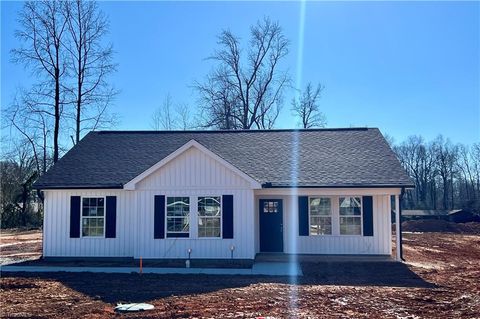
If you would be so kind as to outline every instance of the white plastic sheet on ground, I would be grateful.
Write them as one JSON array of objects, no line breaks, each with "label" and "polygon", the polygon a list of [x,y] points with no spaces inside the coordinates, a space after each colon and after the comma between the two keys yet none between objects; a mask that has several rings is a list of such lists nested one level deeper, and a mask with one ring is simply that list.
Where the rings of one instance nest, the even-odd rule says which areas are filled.
[{"label": "white plastic sheet on ground", "polygon": [[115,306],[115,311],[124,312],[132,312],[141,311],[150,310],[154,309],[154,306],[150,304],[144,303],[131,303],[129,304],[117,304],[116,308]]}]

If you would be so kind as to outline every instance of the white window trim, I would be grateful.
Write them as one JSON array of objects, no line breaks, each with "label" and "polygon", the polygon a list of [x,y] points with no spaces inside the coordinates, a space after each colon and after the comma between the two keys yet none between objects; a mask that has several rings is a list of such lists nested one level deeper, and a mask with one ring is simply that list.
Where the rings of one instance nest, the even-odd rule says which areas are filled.
[{"label": "white window trim", "polygon": [[[308,196],[308,226],[309,236],[316,237],[329,237],[334,236],[334,218],[333,213],[334,207],[333,209],[334,202],[334,198],[329,196]],[[326,198],[330,199],[330,216],[329,214],[331,221],[331,234],[311,234],[311,214],[310,210],[311,206],[310,203],[310,199],[318,199],[320,198]],[[325,215],[321,215],[318,217],[328,217]]]},{"label": "white window trim", "polygon": [[[338,207],[338,235],[344,237],[363,237],[363,196],[355,195],[343,195],[337,197]],[[360,216],[354,215],[341,215],[340,212],[340,198],[342,198],[343,197],[359,197],[360,199],[360,208],[361,214]],[[360,225],[361,233],[359,234],[354,235],[350,234],[341,234],[341,229],[340,218],[342,218],[343,217],[356,217],[356,218],[360,217]]]},{"label": "white window trim", "polygon": [[[217,195],[201,195],[195,196],[196,202],[195,200],[196,206],[195,208],[196,214],[195,213],[196,218],[196,222],[195,220],[196,226],[196,239],[205,240],[203,239],[214,240],[219,240],[223,239],[223,196],[221,195],[215,194]],[[200,237],[198,234],[198,227],[199,229],[198,221],[200,218],[204,218],[205,217],[200,217],[198,213],[198,198],[200,197],[219,197],[220,199],[220,233],[219,237]],[[213,218],[219,218],[217,217],[210,217]]]},{"label": "white window trim", "polygon": [[[174,196],[165,196],[165,204],[164,208],[165,218],[165,226],[164,224],[165,232],[165,239],[169,239],[174,240],[189,239],[193,238],[192,235],[192,196],[172,195]],[[169,233],[174,234],[183,234],[186,232],[176,232],[178,231],[172,232],[168,231],[168,212],[167,210],[168,198],[183,198],[181,197],[189,198],[189,212],[188,216],[189,228],[188,236],[184,237],[174,237],[176,236],[170,237],[168,235]]]},{"label": "white window trim", "polygon": [[[186,240],[190,239],[207,240],[223,240],[223,195],[219,194],[202,194],[200,195],[189,196],[177,195],[173,195],[169,196],[165,195],[165,208],[164,206],[165,214],[165,239],[172,240]],[[198,214],[198,197],[220,197],[220,237],[200,237],[198,234],[198,221],[200,217]],[[170,232],[167,230],[168,226],[167,222],[168,218],[167,211],[167,203],[169,197],[189,197],[189,213],[188,217],[189,223],[189,237],[168,237],[168,233],[185,233],[183,232]]]},{"label": "white window trim", "polygon": [[[81,196],[80,201],[81,199],[80,216],[80,234],[81,238],[96,239],[105,239],[106,225],[106,211],[107,209],[106,196],[97,196],[91,195],[93,196]],[[103,232],[102,236],[84,236],[83,233],[83,218],[93,219],[94,218],[102,218],[100,217],[87,217],[89,216],[84,217],[83,214],[83,199],[85,198],[103,198],[104,200],[104,213],[103,220],[104,218]]]}]

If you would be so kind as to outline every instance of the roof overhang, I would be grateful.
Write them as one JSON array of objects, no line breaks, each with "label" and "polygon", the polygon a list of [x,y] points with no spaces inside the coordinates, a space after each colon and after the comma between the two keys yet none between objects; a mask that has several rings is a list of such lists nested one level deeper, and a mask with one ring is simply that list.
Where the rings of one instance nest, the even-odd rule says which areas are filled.
[{"label": "roof overhang", "polygon": [[325,184],[315,185],[308,184],[302,185],[304,184],[297,185],[285,184],[281,184],[263,183],[261,188],[403,188],[407,189],[416,187],[413,185],[409,185],[387,184],[336,184],[329,185]]},{"label": "roof overhang", "polygon": [[113,185],[58,185],[60,186],[52,185],[43,185],[39,184],[41,185],[34,185],[33,188],[39,190],[57,190],[78,189],[123,189],[123,185],[117,184]]}]

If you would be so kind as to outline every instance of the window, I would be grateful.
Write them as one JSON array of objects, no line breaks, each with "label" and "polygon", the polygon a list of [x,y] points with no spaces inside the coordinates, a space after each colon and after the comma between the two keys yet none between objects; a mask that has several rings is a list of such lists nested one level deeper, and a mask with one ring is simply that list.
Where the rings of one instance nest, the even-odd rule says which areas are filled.
[{"label": "window", "polygon": [[166,215],[167,237],[189,237],[189,209],[190,211],[189,197],[167,197],[167,210]]},{"label": "window", "polygon": [[105,198],[88,198],[84,197],[82,200],[82,237],[104,237],[104,227],[105,205]]},{"label": "window", "polygon": [[266,213],[277,213],[278,211],[278,201],[265,201],[264,204],[263,212]]},{"label": "window", "polygon": [[310,235],[332,235],[332,223],[331,202],[330,198],[310,198],[309,207],[310,215]]},{"label": "window", "polygon": [[340,197],[339,200],[340,227],[340,235],[362,235],[362,205],[360,197]]},{"label": "window", "polygon": [[221,237],[221,201],[220,197],[210,196],[212,197],[198,197],[198,237]]}]

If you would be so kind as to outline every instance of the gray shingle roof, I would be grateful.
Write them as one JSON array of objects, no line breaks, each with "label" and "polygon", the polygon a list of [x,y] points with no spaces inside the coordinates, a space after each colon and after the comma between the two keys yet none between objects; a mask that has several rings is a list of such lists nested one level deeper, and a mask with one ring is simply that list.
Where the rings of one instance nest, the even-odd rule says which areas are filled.
[{"label": "gray shingle roof", "polygon": [[412,186],[412,181],[407,175],[378,129],[374,128],[342,129],[227,131],[108,131],[90,132],[46,173],[35,183],[35,187],[43,189],[56,188],[120,188],[134,178],[192,139],[198,142],[262,184],[266,187],[357,187]]}]

